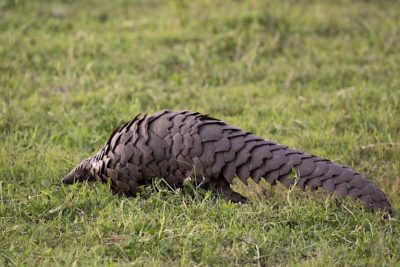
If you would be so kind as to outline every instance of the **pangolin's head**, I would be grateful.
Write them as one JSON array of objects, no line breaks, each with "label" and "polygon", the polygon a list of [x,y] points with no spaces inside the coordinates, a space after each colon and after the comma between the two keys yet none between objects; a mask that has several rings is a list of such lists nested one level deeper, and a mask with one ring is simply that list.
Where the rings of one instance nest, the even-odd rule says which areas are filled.
[{"label": "pangolin's head", "polygon": [[87,180],[93,180],[94,178],[95,177],[91,177],[90,170],[92,168],[93,162],[92,158],[90,158],[84,160],[71,170],[69,174],[68,174],[62,179],[63,183],[68,184],[72,184],[76,182],[81,182]]}]

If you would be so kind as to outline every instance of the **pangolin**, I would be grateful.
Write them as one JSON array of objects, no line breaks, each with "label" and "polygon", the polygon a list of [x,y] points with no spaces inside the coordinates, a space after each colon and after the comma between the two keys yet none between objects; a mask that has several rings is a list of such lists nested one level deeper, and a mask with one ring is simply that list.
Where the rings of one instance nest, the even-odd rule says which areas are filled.
[{"label": "pangolin", "polygon": [[[153,179],[162,178],[173,187],[183,186],[185,179],[192,178],[197,184],[235,202],[246,202],[247,199],[231,189],[230,185],[236,176],[246,185],[249,178],[258,183],[262,177],[272,185],[278,182],[289,188],[295,184],[304,191],[306,187],[313,190],[322,187],[329,193],[335,192],[341,198],[349,196],[354,200],[359,199],[367,207],[383,209],[390,213],[392,212],[391,204],[385,194],[372,182],[363,175],[350,168],[316,156],[271,141],[229,125],[225,122],[197,112],[164,110],[152,115],[139,115],[113,132],[106,143],[95,155],[82,161],[63,178],[63,183],[70,184],[77,181],[96,180],[105,183],[109,181],[112,192],[135,196],[140,185],[150,184]],[[296,179],[290,178],[294,169],[296,173]]]}]

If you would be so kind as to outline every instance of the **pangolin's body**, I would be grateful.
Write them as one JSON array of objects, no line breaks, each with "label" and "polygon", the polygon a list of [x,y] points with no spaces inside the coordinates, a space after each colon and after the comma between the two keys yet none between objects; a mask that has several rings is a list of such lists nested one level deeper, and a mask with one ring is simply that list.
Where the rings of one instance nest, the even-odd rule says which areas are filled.
[{"label": "pangolin's body", "polygon": [[[367,206],[384,209],[391,213],[391,204],[383,192],[373,183],[364,176],[350,168],[285,146],[272,141],[266,140],[253,134],[228,125],[224,122],[196,112],[184,111],[178,111],[174,112],[166,110],[150,116],[138,116],[115,131],[104,146],[94,156],[83,161],[66,176],[63,181],[67,183],[86,179],[107,182],[110,177],[112,190],[131,196],[136,194],[138,186],[151,183],[154,178],[161,177],[172,186],[180,186],[188,176],[196,180],[199,185],[203,185],[237,202],[246,199],[233,191],[229,187],[235,177],[246,183],[248,178],[252,178],[255,182],[259,182],[261,178],[265,178],[270,184],[274,184],[278,181],[288,188],[296,182],[297,186],[303,189],[307,187],[314,189],[321,187],[330,193],[335,192],[341,197],[349,196],[354,199],[359,199]],[[297,173],[297,180],[289,177],[294,169]]]}]

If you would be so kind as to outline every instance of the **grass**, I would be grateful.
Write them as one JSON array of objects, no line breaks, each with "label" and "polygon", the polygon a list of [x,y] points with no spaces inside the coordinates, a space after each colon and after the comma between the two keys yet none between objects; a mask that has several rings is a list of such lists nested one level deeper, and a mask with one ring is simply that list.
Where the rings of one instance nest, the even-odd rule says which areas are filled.
[{"label": "grass", "polygon": [[[18,1],[0,0],[0,265],[110,265],[345,265],[394,266],[400,263],[400,227],[397,213],[400,205],[400,45],[400,5],[398,1],[133,1]],[[185,189],[176,193],[159,184],[147,189],[143,198],[112,197],[106,185],[82,184],[65,187],[59,181],[74,165],[97,150],[116,126],[139,113],[150,113],[165,108],[194,110],[206,113],[264,137],[352,166],[372,179],[387,193],[395,209],[395,218],[382,221],[382,213],[369,212],[352,202],[277,190],[269,198],[246,205],[233,204],[213,196],[208,192]]]}]

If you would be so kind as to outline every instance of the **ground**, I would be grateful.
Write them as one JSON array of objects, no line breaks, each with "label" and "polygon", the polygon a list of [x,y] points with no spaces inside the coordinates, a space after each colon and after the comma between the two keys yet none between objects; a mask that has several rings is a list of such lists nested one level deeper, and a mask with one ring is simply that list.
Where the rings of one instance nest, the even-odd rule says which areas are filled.
[{"label": "ground", "polygon": [[[57,1],[0,0],[0,265],[151,265],[347,265],[394,266],[400,263],[400,227],[398,213],[400,202],[400,1],[161,1]],[[206,113],[264,137],[353,167],[367,176],[384,190],[393,203],[396,216],[385,221],[383,212],[371,212],[348,200],[342,202],[322,194],[308,194],[278,189],[250,204],[234,204],[189,186],[181,191],[168,191],[162,183],[145,189],[141,198],[128,198],[110,195],[107,185],[81,184],[65,187],[59,181],[73,166],[99,149],[115,127],[139,113],[150,113],[165,109],[188,109]]]}]

